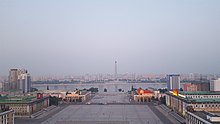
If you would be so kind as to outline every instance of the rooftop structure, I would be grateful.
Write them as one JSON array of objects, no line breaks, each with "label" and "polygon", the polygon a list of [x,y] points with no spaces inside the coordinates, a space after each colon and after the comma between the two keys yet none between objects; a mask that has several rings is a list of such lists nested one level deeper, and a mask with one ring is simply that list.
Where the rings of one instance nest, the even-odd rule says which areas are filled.
[{"label": "rooftop structure", "polygon": [[6,97],[1,97],[0,99],[0,103],[26,103],[33,102],[36,97],[34,96],[28,96],[18,97],[16,96],[10,97],[4,96]]},{"label": "rooftop structure", "polygon": [[199,111],[201,112],[186,112],[186,122],[190,124],[198,123],[211,124],[219,124],[220,122],[220,113],[212,113],[204,111]]}]

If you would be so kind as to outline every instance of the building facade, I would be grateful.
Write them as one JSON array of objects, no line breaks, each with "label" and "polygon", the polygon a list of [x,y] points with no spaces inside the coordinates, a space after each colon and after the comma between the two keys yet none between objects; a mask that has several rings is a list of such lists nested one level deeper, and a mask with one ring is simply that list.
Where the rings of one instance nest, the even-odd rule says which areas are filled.
[{"label": "building facade", "polygon": [[86,92],[76,93],[72,92],[74,93],[70,93],[65,96],[65,100],[68,102],[83,102],[91,98],[91,92]]},{"label": "building facade", "polygon": [[220,112],[220,92],[211,92],[207,91],[197,92],[180,92],[177,94],[173,94],[172,90],[168,93],[166,93],[166,105],[174,111],[178,113],[183,116],[185,116],[186,112],[189,111],[203,111],[216,112]]},{"label": "building facade", "polygon": [[[10,69],[9,74],[9,78],[8,76],[9,80],[9,90],[19,90],[28,91],[28,88],[25,88],[23,84],[28,83],[27,86],[30,84],[30,75],[29,75],[27,70],[23,69]],[[24,81],[21,81],[22,80]]]},{"label": "building facade", "polygon": [[195,82],[191,83],[185,83],[183,86],[183,91],[192,91],[190,92],[195,91],[210,91],[210,83],[208,82]]},{"label": "building facade", "polygon": [[141,103],[146,102],[150,102],[153,96],[154,96],[154,92],[153,92],[149,90],[145,90],[140,88],[136,91],[138,92],[132,97],[134,97],[134,101],[137,102]]},{"label": "building facade", "polygon": [[218,80],[211,80],[210,83],[210,91],[220,91],[220,78],[216,79]]},{"label": "building facade", "polygon": [[169,74],[171,75],[167,75],[167,87],[168,91],[176,89],[179,89],[180,87],[180,75],[178,74]]},{"label": "building facade", "polygon": [[30,74],[26,73],[22,74],[21,73],[18,77],[18,81],[19,89],[20,91],[21,89],[22,93],[29,93],[31,90],[31,79]]},{"label": "building facade", "polygon": [[17,83],[18,75],[18,69],[11,69],[9,72],[9,86],[10,84],[9,88],[14,90],[18,89],[18,81]]},{"label": "building facade", "polygon": [[15,116],[16,117],[29,117],[33,114],[43,109],[43,108],[47,108],[49,105],[49,96],[41,97],[43,98],[38,98],[35,96],[17,96],[13,97],[4,97],[0,99],[0,105],[3,106],[9,106],[9,110],[10,109],[14,110]]}]

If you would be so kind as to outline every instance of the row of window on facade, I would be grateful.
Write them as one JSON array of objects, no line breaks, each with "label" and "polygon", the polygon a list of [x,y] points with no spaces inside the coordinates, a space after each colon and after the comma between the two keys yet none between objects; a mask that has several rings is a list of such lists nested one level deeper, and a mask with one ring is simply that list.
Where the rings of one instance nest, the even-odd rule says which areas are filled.
[{"label": "row of window on facade", "polygon": [[204,95],[202,96],[200,95],[196,96],[194,95],[190,96],[192,95],[187,95],[188,98],[220,98],[220,96],[218,95]]},{"label": "row of window on facade", "polygon": [[193,106],[196,108],[201,108],[205,107],[203,108],[212,107],[216,107],[214,108],[219,107],[220,109],[220,104],[203,104],[197,105],[197,104]]}]

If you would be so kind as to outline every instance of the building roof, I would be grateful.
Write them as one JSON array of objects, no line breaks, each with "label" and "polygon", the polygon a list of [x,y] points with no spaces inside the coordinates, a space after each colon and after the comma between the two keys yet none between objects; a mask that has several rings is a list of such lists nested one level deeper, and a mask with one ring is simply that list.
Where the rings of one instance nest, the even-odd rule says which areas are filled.
[{"label": "building roof", "polygon": [[180,94],[185,95],[220,95],[220,91],[192,91],[194,92],[190,91],[179,91]]},{"label": "building roof", "polygon": [[177,97],[176,95],[175,95],[169,92],[168,92],[165,94],[170,95],[184,101],[188,103],[202,103],[207,102],[205,103],[209,102],[220,103],[220,98],[203,98],[199,99],[191,98],[185,96],[185,97],[182,96],[187,95],[220,95],[220,92],[203,91],[194,92],[190,92],[180,91]]},{"label": "building roof", "polygon": [[188,101],[199,103],[210,102],[220,102],[220,98],[211,98],[207,99],[201,98],[203,99],[188,99]]},{"label": "building roof", "polygon": [[[5,96],[4,97],[0,97],[0,104],[3,103],[27,103],[25,104],[35,102],[41,100],[41,99],[37,99],[36,96],[15,96],[11,97]],[[43,99],[49,97],[47,96],[46,96],[42,98]]]},{"label": "building roof", "polygon": [[149,90],[145,90],[140,88],[137,90],[137,94],[140,95],[148,94],[152,94],[154,93]]},{"label": "building roof", "polygon": [[220,121],[214,122],[210,121],[212,120],[207,119],[207,116],[209,116],[209,118],[213,117],[217,118],[215,117],[220,118],[220,116],[219,116],[214,113],[207,112],[203,111],[197,111],[195,112],[186,112],[189,114],[196,117],[200,120],[202,120],[207,123],[214,124],[219,124],[220,122]]}]

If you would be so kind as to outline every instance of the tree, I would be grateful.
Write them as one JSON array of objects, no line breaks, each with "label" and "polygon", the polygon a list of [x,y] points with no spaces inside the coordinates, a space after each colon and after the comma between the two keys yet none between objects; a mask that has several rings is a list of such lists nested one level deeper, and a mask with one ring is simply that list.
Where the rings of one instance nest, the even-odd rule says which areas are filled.
[{"label": "tree", "polygon": [[87,90],[90,91],[93,93],[98,92],[98,88],[94,88],[92,87],[89,89]]},{"label": "tree", "polygon": [[105,87],[104,92],[107,92],[107,89]]},{"label": "tree", "polygon": [[152,95],[151,100],[155,100],[155,96],[153,96]]},{"label": "tree", "polygon": [[31,92],[34,92],[39,90],[36,88],[31,88]]},{"label": "tree", "polygon": [[123,92],[122,91],[121,87],[120,89],[118,89],[119,92]]},{"label": "tree", "polygon": [[132,84],[131,91],[134,91],[134,88]]},{"label": "tree", "polygon": [[51,96],[49,97],[50,101],[49,104],[50,102],[50,106],[53,105],[58,105],[59,99],[60,98],[53,96],[52,98]]},{"label": "tree", "polygon": [[161,103],[166,105],[166,97],[164,96],[162,97],[160,97],[160,99]]},{"label": "tree", "polygon": [[47,90],[49,90],[49,86],[47,86]]}]

